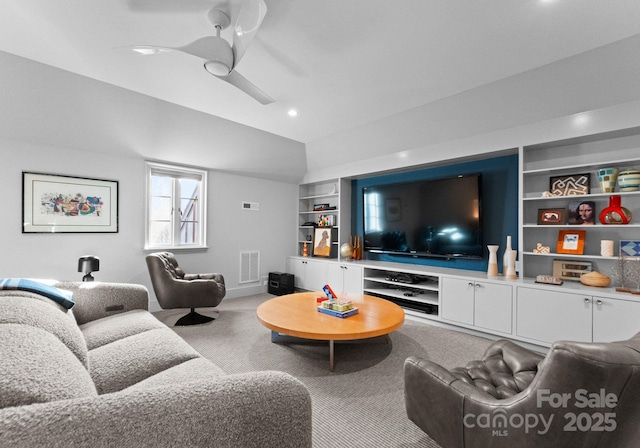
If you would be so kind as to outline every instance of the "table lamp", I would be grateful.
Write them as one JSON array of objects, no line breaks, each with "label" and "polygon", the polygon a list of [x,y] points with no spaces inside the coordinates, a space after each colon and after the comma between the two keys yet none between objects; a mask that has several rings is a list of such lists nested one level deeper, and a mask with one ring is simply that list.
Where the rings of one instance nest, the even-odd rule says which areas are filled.
[{"label": "table lamp", "polygon": [[79,258],[78,263],[78,272],[82,272],[85,274],[81,281],[86,282],[94,281],[94,278],[91,274],[92,272],[99,271],[100,266],[100,262],[99,257],[91,255],[87,255]]}]

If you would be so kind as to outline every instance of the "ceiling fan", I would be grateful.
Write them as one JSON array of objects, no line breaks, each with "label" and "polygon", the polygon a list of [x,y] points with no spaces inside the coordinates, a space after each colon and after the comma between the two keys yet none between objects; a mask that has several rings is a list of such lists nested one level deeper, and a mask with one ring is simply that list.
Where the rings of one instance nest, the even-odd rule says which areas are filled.
[{"label": "ceiling fan", "polygon": [[214,8],[208,12],[208,20],[216,30],[216,35],[203,37],[183,46],[173,47],[150,45],[136,45],[127,48],[143,55],[153,55],[170,51],[180,51],[194,56],[204,60],[204,68],[210,73],[220,79],[236,87],[264,105],[272,103],[276,100],[257,87],[236,71],[236,67],[243,56],[265,17],[267,8],[263,0],[245,0],[240,9],[233,31],[233,45],[220,36],[220,32],[228,27],[231,23],[229,15],[220,9]]}]

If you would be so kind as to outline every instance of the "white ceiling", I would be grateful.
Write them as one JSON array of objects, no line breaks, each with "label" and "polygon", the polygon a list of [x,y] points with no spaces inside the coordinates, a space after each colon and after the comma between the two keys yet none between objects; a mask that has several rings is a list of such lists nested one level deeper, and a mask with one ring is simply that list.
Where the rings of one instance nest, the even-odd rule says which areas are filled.
[{"label": "white ceiling", "polygon": [[[242,0],[1,0],[0,5],[0,50],[308,144],[309,143],[499,80],[549,64],[638,34],[640,30],[640,0],[397,0],[266,0],[268,12],[256,37],[237,70],[277,101],[265,107],[231,86],[209,75],[195,57],[175,52],[146,57],[113,48],[137,44],[179,46],[215,32],[207,20],[207,11],[216,5],[228,10],[233,18]],[[288,108],[296,108],[300,115],[293,119],[287,116]]]}]

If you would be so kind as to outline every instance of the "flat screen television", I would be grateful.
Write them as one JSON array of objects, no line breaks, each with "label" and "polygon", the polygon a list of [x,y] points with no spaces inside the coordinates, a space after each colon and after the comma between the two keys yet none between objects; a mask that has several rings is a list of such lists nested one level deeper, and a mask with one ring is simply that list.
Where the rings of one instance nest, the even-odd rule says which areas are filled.
[{"label": "flat screen television", "polygon": [[383,253],[418,257],[459,258],[481,259],[483,255],[481,173],[461,176],[378,185],[363,188],[363,196],[364,250],[374,253]]}]

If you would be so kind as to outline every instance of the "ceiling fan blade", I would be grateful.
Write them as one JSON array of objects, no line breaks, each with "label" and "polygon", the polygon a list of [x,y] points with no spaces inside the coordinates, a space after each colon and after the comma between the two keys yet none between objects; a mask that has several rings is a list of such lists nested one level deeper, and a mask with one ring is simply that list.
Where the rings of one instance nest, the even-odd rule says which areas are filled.
[{"label": "ceiling fan blade", "polygon": [[237,65],[245,53],[252,40],[259,28],[267,12],[267,8],[264,0],[245,0],[242,5],[235,24],[233,32],[234,67]]},{"label": "ceiling fan blade", "polygon": [[223,46],[229,47],[228,42],[221,38],[214,36],[206,36],[183,46],[175,48],[178,50],[197,57],[207,60],[214,59],[220,46],[225,47]]},{"label": "ceiling fan blade", "polygon": [[213,75],[218,78],[231,84],[250,96],[262,104],[265,105],[275,102],[275,99],[271,97],[234,70],[229,75],[221,76]]},{"label": "ceiling fan blade", "polygon": [[132,46],[115,47],[114,50],[125,50],[132,51],[145,56],[150,55],[155,55],[160,53],[172,51],[177,50],[177,48],[151,45],[134,45]]}]

